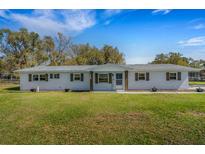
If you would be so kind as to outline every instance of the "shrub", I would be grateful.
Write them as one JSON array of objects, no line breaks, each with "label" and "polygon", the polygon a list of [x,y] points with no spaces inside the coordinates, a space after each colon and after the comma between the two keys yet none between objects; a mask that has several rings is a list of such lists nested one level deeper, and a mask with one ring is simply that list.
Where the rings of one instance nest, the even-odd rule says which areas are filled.
[{"label": "shrub", "polygon": [[199,87],[200,88],[196,88],[196,91],[199,92],[203,92],[205,90],[203,89]]},{"label": "shrub", "polygon": [[71,90],[69,89],[65,89],[65,92],[69,92]]},{"label": "shrub", "polygon": [[32,88],[34,89],[30,89],[31,92],[36,92],[36,89]]},{"label": "shrub", "polygon": [[155,92],[159,90],[155,87],[154,87],[150,90],[153,92]]}]

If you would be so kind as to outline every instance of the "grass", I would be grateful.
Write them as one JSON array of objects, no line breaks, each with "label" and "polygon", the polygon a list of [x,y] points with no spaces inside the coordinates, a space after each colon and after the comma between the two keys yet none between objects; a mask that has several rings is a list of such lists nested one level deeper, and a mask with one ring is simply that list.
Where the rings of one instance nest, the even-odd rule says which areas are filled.
[{"label": "grass", "polygon": [[137,95],[106,93],[88,93],[90,92],[80,93],[50,92],[31,93],[33,92],[20,92],[13,87],[17,87],[16,85],[0,84],[0,144],[205,144],[205,95],[201,94],[160,94],[149,95],[147,94]]},{"label": "grass", "polygon": [[189,84],[192,85],[205,85],[205,81],[190,81]]}]

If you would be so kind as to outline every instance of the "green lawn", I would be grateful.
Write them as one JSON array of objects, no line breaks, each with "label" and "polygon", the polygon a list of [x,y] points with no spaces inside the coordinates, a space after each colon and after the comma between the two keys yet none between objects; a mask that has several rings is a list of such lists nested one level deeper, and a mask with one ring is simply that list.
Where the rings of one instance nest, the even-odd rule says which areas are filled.
[{"label": "green lawn", "polygon": [[189,84],[192,85],[205,85],[205,81],[190,81]]},{"label": "green lawn", "polygon": [[51,92],[30,93],[32,92],[20,92],[12,85],[0,84],[0,144],[205,144],[205,95],[201,94],[159,94],[147,95],[149,94],[136,95],[108,93],[79,93]]}]

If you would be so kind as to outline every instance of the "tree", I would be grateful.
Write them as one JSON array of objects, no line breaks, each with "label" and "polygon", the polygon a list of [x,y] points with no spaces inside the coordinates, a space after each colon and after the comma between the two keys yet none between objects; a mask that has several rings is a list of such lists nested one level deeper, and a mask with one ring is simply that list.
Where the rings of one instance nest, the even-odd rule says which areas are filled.
[{"label": "tree", "polygon": [[100,52],[98,48],[90,46],[89,44],[82,44],[78,45],[72,45],[72,58],[70,60],[72,64],[76,64],[81,65],[85,64],[90,65],[96,65],[103,64],[104,62],[104,60],[102,52]]},{"label": "tree", "polygon": [[39,33],[33,32],[29,32],[26,28],[22,28],[17,31],[13,31],[8,29],[0,29],[0,50],[4,56],[0,62],[0,69],[4,68],[4,71],[11,74],[14,70],[41,65],[82,65],[86,64],[91,65],[96,65],[108,63],[120,64],[125,63],[124,54],[120,53],[118,49],[108,45],[106,45],[101,49],[95,47],[88,44],[74,44],[71,42],[71,38],[61,33],[58,33],[56,38],[49,36],[40,37]]},{"label": "tree", "polygon": [[160,54],[156,55],[155,59],[150,63],[157,64],[173,64],[185,66],[189,66],[189,59],[185,57],[183,57],[183,55],[177,52],[171,52],[167,54],[160,53],[162,54]]},{"label": "tree", "polygon": [[40,38],[38,34],[34,32],[28,32],[28,30],[24,28],[21,28],[20,30],[16,32],[5,29],[0,30],[0,47],[1,51],[5,54],[5,58],[8,63],[8,72],[13,72],[14,70],[23,68],[27,67],[31,67],[37,65],[38,65],[44,62],[45,58],[42,53],[41,39]]},{"label": "tree", "polygon": [[56,40],[57,44],[57,49],[56,49],[59,53],[68,52],[71,45],[71,38],[69,37],[67,37],[61,33],[58,33],[57,36]]},{"label": "tree", "polygon": [[0,73],[3,72],[4,68],[3,61],[0,56]]},{"label": "tree", "polygon": [[156,56],[153,62],[151,63],[156,64],[164,64],[168,63],[168,55],[162,53],[157,55]]},{"label": "tree", "polygon": [[120,51],[116,48],[111,47],[113,46],[106,45],[101,49],[99,49],[93,46],[91,46],[88,44],[81,44],[79,45],[72,45],[71,47],[72,55],[70,59],[68,60],[67,64],[76,64],[81,65],[85,64],[90,65],[96,65],[109,63],[116,64],[123,64],[125,63],[125,59],[123,54],[119,52]]},{"label": "tree", "polygon": [[51,65],[65,65],[66,61],[66,60],[69,56],[70,52],[71,40],[69,37],[67,37],[61,33],[58,33],[57,35],[56,42],[56,46],[51,39],[52,38],[47,38],[48,44],[47,44],[50,49],[49,48],[50,52],[49,56],[50,64]]},{"label": "tree", "polygon": [[204,68],[205,66],[205,60],[199,59],[201,60],[194,60],[193,58],[189,58],[189,66],[197,68]]},{"label": "tree", "polygon": [[102,53],[104,58],[104,62],[105,64],[108,63],[119,64],[123,64],[125,63],[125,59],[123,54],[119,52],[118,48],[115,47],[114,49],[113,47],[108,45],[104,45],[104,46],[101,50]]}]

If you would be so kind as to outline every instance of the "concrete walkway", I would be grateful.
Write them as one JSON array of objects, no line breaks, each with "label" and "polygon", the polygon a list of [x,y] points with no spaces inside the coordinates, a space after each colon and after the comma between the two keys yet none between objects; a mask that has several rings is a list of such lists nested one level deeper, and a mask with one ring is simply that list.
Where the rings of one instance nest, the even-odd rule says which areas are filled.
[{"label": "concrete walkway", "polygon": [[186,91],[163,91],[159,92],[161,91],[157,92],[151,92],[147,91],[143,92],[132,91],[134,92],[130,91],[129,92],[127,91],[116,91],[116,93],[123,94],[205,94],[205,92],[200,92],[188,91],[184,92]]},{"label": "concrete walkway", "polygon": [[120,90],[122,91],[93,91],[93,93],[111,93],[126,94],[205,94],[205,90],[204,92],[188,91],[159,91],[155,92],[147,91],[124,91]]},{"label": "concrete walkway", "polygon": [[[188,90],[189,91],[159,91],[155,92],[147,91],[148,90],[144,91],[126,91],[122,90],[114,91],[92,91],[95,93],[112,93],[127,94],[205,94],[205,90],[205,86],[190,86]],[[196,88],[198,88],[199,87],[203,89],[204,89],[204,92],[196,92]]]}]

